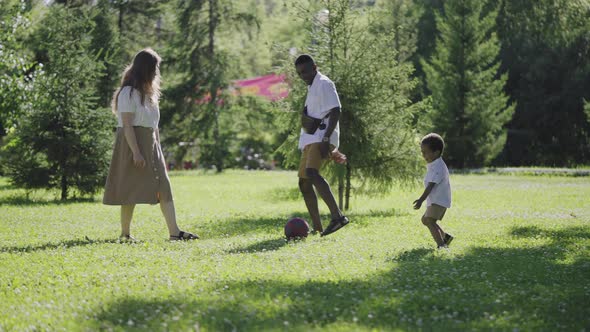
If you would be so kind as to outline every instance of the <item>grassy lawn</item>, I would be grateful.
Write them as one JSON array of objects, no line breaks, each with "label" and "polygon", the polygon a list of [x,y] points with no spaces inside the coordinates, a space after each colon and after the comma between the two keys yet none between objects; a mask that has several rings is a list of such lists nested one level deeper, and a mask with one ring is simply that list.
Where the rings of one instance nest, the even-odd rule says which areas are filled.
[{"label": "grassy lawn", "polygon": [[172,181],[180,227],[200,234],[202,241],[171,244],[158,206],[138,205],[131,233],[141,242],[125,245],[116,242],[119,233],[118,208],[101,205],[101,197],[64,204],[55,201],[55,193],[32,193],[29,198],[0,178],[0,331],[45,330],[108,330],[237,331],[286,330],[300,331],[447,330],[590,330],[590,178],[487,175],[452,175],[454,205],[441,225],[456,238],[448,251],[437,251],[428,231],[420,222],[420,212],[411,209],[411,202],[421,194],[421,187],[411,190],[394,188],[384,197],[354,197],[349,214],[352,224],[325,239],[315,236],[299,242],[284,243],[281,229],[290,216],[307,216],[294,172],[258,172],[230,171],[222,175],[195,173],[173,173]]}]

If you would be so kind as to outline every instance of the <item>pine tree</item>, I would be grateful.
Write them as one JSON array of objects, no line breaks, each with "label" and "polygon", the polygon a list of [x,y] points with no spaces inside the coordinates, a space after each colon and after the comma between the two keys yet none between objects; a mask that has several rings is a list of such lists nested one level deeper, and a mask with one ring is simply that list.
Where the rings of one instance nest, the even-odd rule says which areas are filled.
[{"label": "pine tree", "polygon": [[62,5],[52,5],[41,23],[40,33],[43,44],[39,46],[46,52],[48,59],[43,72],[36,79],[23,115],[16,124],[17,129],[9,135],[3,153],[7,161],[3,164],[13,184],[29,189],[42,188],[58,188],[61,192],[61,200],[67,200],[73,188],[82,194],[92,194],[104,185],[108,163],[108,152],[111,146],[111,130],[115,122],[111,113],[96,106],[96,82],[103,68],[102,64],[96,60],[96,56],[89,51],[90,47],[92,22],[83,8],[67,8]]},{"label": "pine tree", "polygon": [[484,2],[477,0],[447,0],[444,7],[444,14],[438,15],[436,20],[439,33],[434,54],[428,63],[423,62],[428,87],[433,97],[432,130],[442,135],[446,140],[445,159],[452,167],[478,167],[486,165],[503,150],[506,139],[505,125],[511,118],[515,107],[508,104],[508,98],[503,91],[507,78],[506,74],[500,75],[498,58],[500,47],[498,39],[494,31],[497,11],[493,10],[483,15]]},{"label": "pine tree", "polygon": [[30,25],[26,15],[27,7],[25,0],[15,1],[0,2],[0,139],[6,135],[8,130],[13,127],[16,119],[19,115],[26,98],[27,91],[31,89],[31,83],[34,77],[32,70],[33,66],[32,62],[26,55],[26,51],[21,40],[23,31]]},{"label": "pine tree", "polygon": [[[175,145],[181,142],[190,142],[198,145],[200,154],[199,159],[204,166],[213,166],[219,173],[225,168],[226,160],[229,155],[228,140],[231,133],[220,125],[220,118],[228,108],[229,97],[225,92],[229,82],[227,74],[231,59],[227,52],[219,47],[219,34],[223,27],[241,24],[257,24],[255,16],[236,10],[232,1],[224,0],[197,0],[193,1],[177,0],[177,16],[178,34],[166,55],[168,68],[176,73],[170,88],[165,91],[165,98],[172,102],[161,105],[163,128],[174,128],[174,132],[163,130],[167,142]],[[187,150],[187,146],[176,148],[176,159],[182,159]]]},{"label": "pine tree", "polygon": [[[361,18],[371,18],[371,13],[361,17],[361,10],[352,8],[349,0],[320,0],[320,6],[301,11],[303,18],[309,22],[311,43],[309,51],[318,64],[318,69],[335,83],[342,106],[340,121],[340,150],[348,156],[347,166],[331,164],[329,172],[338,182],[340,207],[346,209],[350,208],[353,180],[357,181],[359,189],[375,193],[388,191],[392,183],[414,181],[421,170],[415,139],[415,133],[411,126],[415,110],[410,101],[410,96],[416,85],[416,80],[411,79],[412,67],[409,63],[401,64],[397,62],[397,51],[393,48],[395,35],[392,30],[373,29],[372,22]],[[286,65],[291,81],[295,83],[289,96],[288,112],[283,120],[286,129],[290,134],[279,150],[288,156],[287,160],[295,164],[301,154],[296,150],[300,126],[298,115],[302,110],[306,86],[295,76],[292,62]],[[318,9],[322,10],[318,17]]]}]

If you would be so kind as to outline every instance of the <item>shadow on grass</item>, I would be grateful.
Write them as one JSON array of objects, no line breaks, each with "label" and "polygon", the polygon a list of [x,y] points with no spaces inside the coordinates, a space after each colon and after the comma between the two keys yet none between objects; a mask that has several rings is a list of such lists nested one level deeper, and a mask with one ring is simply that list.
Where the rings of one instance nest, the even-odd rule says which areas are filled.
[{"label": "shadow on grass", "polygon": [[86,198],[72,198],[64,201],[57,199],[32,199],[24,195],[14,195],[16,196],[0,197],[0,206],[6,205],[9,206],[30,206],[53,205],[63,205],[79,203],[93,203],[98,202],[94,197]]},{"label": "shadow on grass", "polygon": [[94,239],[84,238],[86,239],[67,240],[36,245],[17,246],[7,247],[0,247],[0,252],[5,253],[24,253],[41,251],[62,248],[67,248],[83,246],[95,244],[115,243],[119,243],[119,239],[100,239],[92,240]]},{"label": "shadow on grass", "polygon": [[476,247],[461,256],[419,248],[391,257],[392,269],[363,279],[349,280],[288,282],[282,279],[262,280],[223,280],[209,285],[201,294],[191,289],[182,289],[168,299],[132,299],[124,298],[98,308],[96,326],[105,329],[127,329],[130,319],[137,328],[157,331],[202,328],[215,331],[242,329],[246,331],[326,328],[353,329],[360,327],[371,329],[433,330],[583,330],[590,325],[590,310],[587,304],[589,293],[587,286],[590,282],[590,259],[587,252],[576,250],[577,241],[589,239],[589,229],[575,228],[553,231],[536,228],[516,228],[511,232],[521,237],[535,236],[540,230],[549,236],[548,244],[536,247],[494,248]]},{"label": "shadow on grass", "polygon": [[264,199],[269,202],[275,203],[277,202],[288,201],[303,200],[303,197],[298,186],[296,184],[294,187],[288,188],[277,188],[269,190],[264,196]]},{"label": "shadow on grass", "polygon": [[15,189],[17,188],[13,185],[9,183],[4,183],[6,184],[0,184],[0,191],[3,190],[8,190]]},{"label": "shadow on grass", "polygon": [[286,245],[287,241],[284,237],[282,238],[278,238],[266,240],[249,245],[243,247],[235,248],[228,250],[228,253],[249,253],[265,251],[272,251],[277,250]]},{"label": "shadow on grass", "polygon": [[[285,223],[290,219],[294,217],[300,217],[304,219],[311,225],[311,220],[309,219],[307,211],[294,211],[288,214],[279,214],[275,217],[251,218],[234,218],[203,224],[196,224],[191,226],[206,238],[211,238],[228,237],[258,232],[262,232],[282,234]],[[367,226],[376,221],[373,219],[386,219],[408,215],[408,213],[393,209],[381,210],[347,214],[353,224],[363,227]],[[330,219],[330,215],[322,215],[322,222],[326,228]]]}]

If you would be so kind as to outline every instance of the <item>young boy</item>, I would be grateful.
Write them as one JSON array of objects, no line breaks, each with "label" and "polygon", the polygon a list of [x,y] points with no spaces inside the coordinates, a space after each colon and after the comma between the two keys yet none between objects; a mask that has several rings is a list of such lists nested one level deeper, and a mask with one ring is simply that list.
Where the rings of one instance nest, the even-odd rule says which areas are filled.
[{"label": "young boy", "polygon": [[451,205],[451,190],[448,169],[441,156],[444,150],[444,141],[441,136],[435,133],[430,133],[422,138],[421,143],[421,149],[422,155],[427,163],[427,172],[424,181],[425,190],[419,199],[413,202],[415,209],[419,209],[425,199],[427,203],[426,211],[422,217],[422,223],[428,227],[439,249],[448,247],[453,238],[452,236],[444,232],[441,227],[437,224],[437,220],[442,220],[446,211]]}]

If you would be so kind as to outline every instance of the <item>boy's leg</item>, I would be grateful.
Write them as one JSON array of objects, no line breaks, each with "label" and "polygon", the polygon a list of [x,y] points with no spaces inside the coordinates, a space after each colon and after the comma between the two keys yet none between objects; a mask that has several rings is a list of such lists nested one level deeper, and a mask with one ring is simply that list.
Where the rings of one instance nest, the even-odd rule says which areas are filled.
[{"label": "boy's leg", "polygon": [[441,233],[437,224],[436,223],[436,219],[430,217],[424,216],[422,218],[422,223],[426,226],[427,226],[430,231],[433,238],[439,247],[444,245],[444,235],[441,235]]},{"label": "boy's leg", "polygon": [[130,204],[132,205],[122,205],[121,208],[120,218],[121,224],[121,237],[130,237],[130,224],[132,220],[135,204]]},{"label": "boy's leg", "polygon": [[443,242],[444,240],[446,235],[447,235],[442,229],[438,223],[435,223],[435,228],[436,226],[437,230],[442,238],[443,238]]}]

